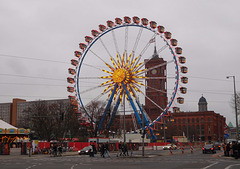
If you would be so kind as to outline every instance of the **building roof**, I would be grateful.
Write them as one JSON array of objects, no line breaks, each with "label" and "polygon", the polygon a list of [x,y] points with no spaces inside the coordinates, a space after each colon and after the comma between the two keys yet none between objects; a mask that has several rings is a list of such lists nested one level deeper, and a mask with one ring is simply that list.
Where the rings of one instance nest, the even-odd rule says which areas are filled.
[{"label": "building roof", "polygon": [[207,103],[206,98],[202,96],[199,100],[199,103]]},{"label": "building roof", "polygon": [[157,54],[156,44],[154,47],[154,54],[152,55],[152,59],[158,59],[159,57],[158,52]]},{"label": "building roof", "polygon": [[7,129],[12,128],[17,129],[17,128],[4,121],[0,119],[0,128]]}]

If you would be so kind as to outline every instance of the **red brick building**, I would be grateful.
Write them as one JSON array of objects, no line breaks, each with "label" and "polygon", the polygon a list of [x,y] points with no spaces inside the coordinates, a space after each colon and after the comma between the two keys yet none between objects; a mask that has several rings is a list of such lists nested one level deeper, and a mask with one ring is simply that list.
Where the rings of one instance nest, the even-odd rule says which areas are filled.
[{"label": "red brick building", "polygon": [[185,135],[188,139],[190,141],[220,141],[222,142],[224,138],[224,129],[226,118],[220,115],[221,114],[216,113],[213,111],[200,111],[196,112],[186,112],[172,113],[172,116],[174,120],[174,122],[165,124],[168,126],[172,126],[173,131],[167,131],[165,132],[170,134],[166,134],[168,138],[175,135],[176,136]]}]

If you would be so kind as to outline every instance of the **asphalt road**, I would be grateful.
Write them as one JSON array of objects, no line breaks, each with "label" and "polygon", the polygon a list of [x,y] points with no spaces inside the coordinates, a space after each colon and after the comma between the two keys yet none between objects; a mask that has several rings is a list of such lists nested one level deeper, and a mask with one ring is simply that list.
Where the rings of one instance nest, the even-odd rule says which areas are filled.
[{"label": "asphalt road", "polygon": [[78,155],[75,153],[65,154],[61,157],[51,157],[48,155],[35,155],[30,157],[26,156],[16,155],[15,156],[11,155],[9,156],[5,155],[0,157],[0,169],[146,169],[150,168],[169,169],[240,169],[240,159],[237,160],[231,157],[223,157],[221,151],[217,151],[217,154],[202,154],[201,150],[197,149],[192,155],[189,150],[185,150],[183,155],[180,150],[176,150],[172,156],[168,150],[145,151],[145,156],[142,158],[141,151],[135,152],[132,157],[116,157],[116,153],[110,153],[111,157],[101,158],[99,154],[94,157],[90,157],[86,155]]}]

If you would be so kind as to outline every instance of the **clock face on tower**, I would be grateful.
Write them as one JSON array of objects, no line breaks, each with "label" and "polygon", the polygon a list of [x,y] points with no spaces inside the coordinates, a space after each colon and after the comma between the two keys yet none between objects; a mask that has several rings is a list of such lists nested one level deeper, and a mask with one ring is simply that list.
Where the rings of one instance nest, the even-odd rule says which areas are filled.
[{"label": "clock face on tower", "polygon": [[150,72],[155,75],[157,72],[157,71],[158,70],[154,69]]}]

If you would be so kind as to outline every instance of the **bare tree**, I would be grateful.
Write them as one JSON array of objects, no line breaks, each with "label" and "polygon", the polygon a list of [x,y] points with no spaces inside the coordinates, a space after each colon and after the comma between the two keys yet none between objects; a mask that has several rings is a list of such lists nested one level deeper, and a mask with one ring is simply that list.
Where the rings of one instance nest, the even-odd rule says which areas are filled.
[{"label": "bare tree", "polygon": [[106,103],[102,101],[94,101],[86,107],[87,112],[88,112],[91,117],[92,120],[95,121],[95,125],[94,127],[92,122],[89,129],[93,132],[90,132],[90,136],[95,136],[96,138],[97,134],[97,131],[100,121],[105,109]]},{"label": "bare tree", "polygon": [[76,137],[78,138],[80,136],[79,132],[79,128],[80,122],[79,122],[76,114],[69,102],[59,101],[50,103],[45,101],[38,101],[32,102],[31,106],[26,109],[23,114],[25,114],[19,125],[20,126],[26,128],[30,128],[33,133],[33,137],[34,136],[38,139],[50,141],[51,140],[59,140],[60,138],[71,137],[71,138]]}]

